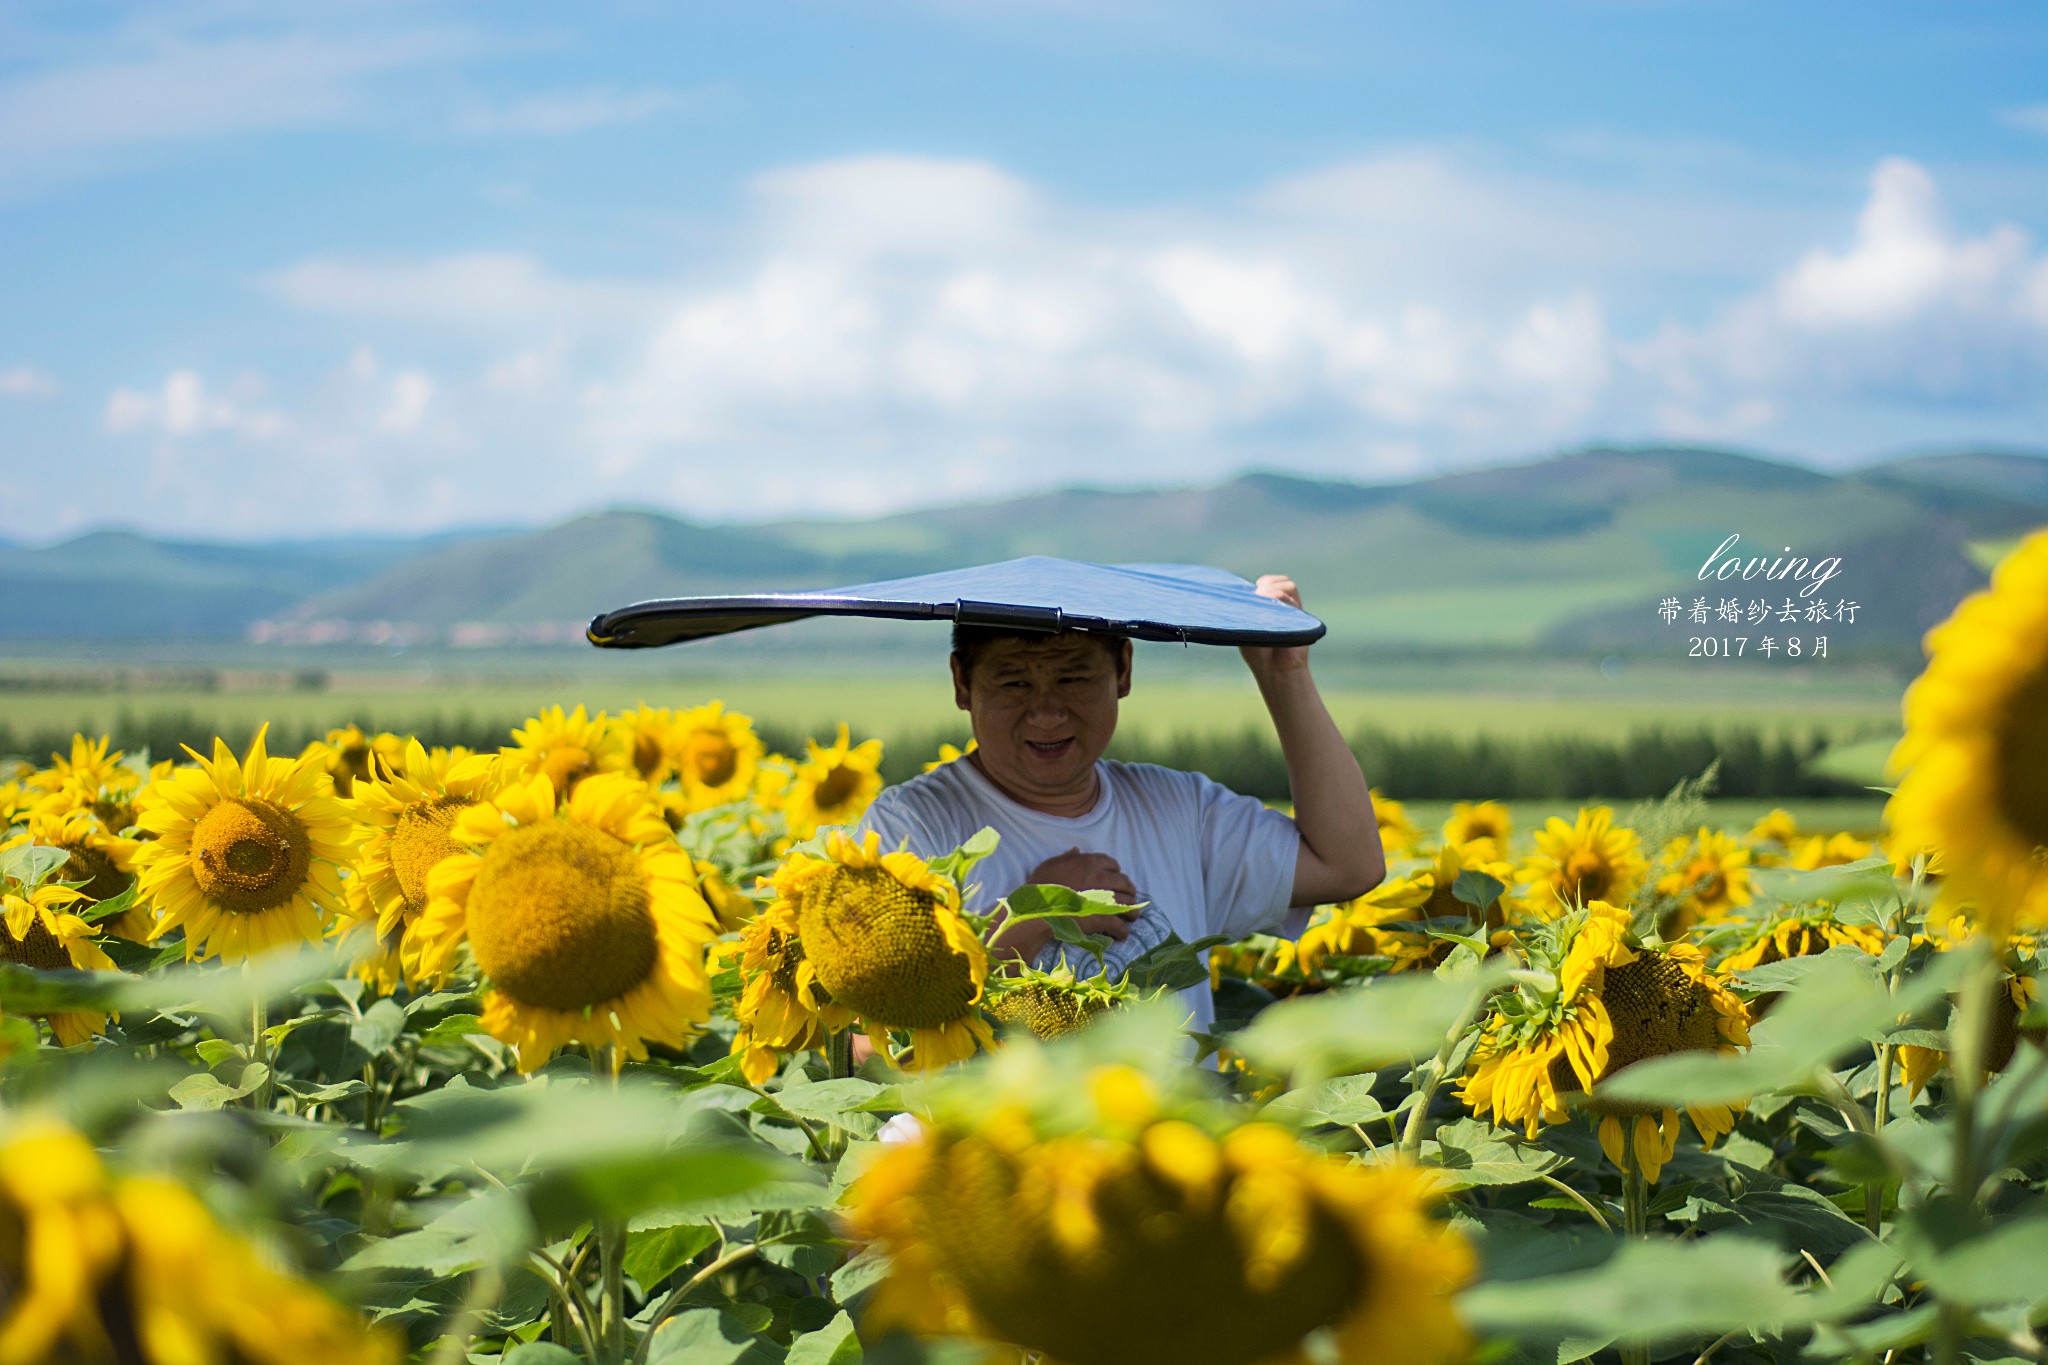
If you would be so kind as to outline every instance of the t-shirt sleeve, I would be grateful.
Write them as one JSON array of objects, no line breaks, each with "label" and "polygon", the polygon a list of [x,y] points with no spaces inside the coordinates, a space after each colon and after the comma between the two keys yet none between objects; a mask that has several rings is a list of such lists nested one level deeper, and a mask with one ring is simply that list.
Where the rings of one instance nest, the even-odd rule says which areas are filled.
[{"label": "t-shirt sleeve", "polygon": [[1203,775],[1191,774],[1195,779],[1203,878],[1213,932],[1236,940],[1258,932],[1293,940],[1306,928],[1311,908],[1290,909],[1300,839],[1293,819],[1250,796],[1239,794]]},{"label": "t-shirt sleeve", "polygon": [[871,831],[879,835],[881,849],[887,853],[907,843],[912,852],[928,859],[944,855],[954,848],[952,842],[939,847],[937,836],[918,815],[911,802],[901,799],[890,791],[884,791],[870,806],[854,829],[854,838],[859,839]]}]

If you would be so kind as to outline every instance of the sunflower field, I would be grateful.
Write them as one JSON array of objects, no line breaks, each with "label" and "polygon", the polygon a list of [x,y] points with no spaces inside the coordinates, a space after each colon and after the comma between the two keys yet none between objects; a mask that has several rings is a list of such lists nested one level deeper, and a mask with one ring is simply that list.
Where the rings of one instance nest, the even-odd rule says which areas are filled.
[{"label": "sunflower field", "polygon": [[[2048,915],[2048,533],[2040,533],[1929,638],[1929,665],[1908,693],[1883,839],[1803,829],[1781,811],[1744,830],[1713,828],[1695,782],[1623,814],[1601,805],[1529,830],[1498,800],[1461,803],[1441,828],[1417,828],[1396,799],[1377,802],[1391,875],[1355,902],[1319,908],[1300,939],[1161,945],[1117,981],[1090,969],[1104,945],[1078,929],[1102,894],[1022,887],[998,913],[1046,919],[1068,951],[1058,970],[1016,969],[988,951],[995,924],[967,893],[991,835],[932,859],[851,832],[882,786],[880,743],[839,734],[785,757],[721,704],[596,716],[550,708],[483,753],[346,727],[291,756],[254,743],[173,757],[119,754],[102,738],[0,773],[0,1364],[480,1361],[522,1365],[1355,1363],[2041,1360],[2048,1295],[2048,1024],[2035,986]],[[1217,1032],[1189,1036],[1174,994],[1213,990]]]}]

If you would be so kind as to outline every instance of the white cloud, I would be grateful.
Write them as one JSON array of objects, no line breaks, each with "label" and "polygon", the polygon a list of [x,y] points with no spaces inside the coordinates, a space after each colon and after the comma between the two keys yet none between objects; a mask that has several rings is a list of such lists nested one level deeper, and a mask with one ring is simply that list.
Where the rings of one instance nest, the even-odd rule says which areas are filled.
[{"label": "white cloud", "polygon": [[580,91],[558,91],[499,106],[475,105],[464,109],[455,120],[458,131],[476,135],[518,135],[555,136],[579,133],[603,127],[640,122],[675,109],[687,101],[681,92],[659,88],[625,91],[607,87]]},{"label": "white cloud", "polygon": [[25,365],[0,370],[0,397],[15,398],[50,398],[60,392],[61,386],[54,374],[38,367]]},{"label": "white cloud", "polygon": [[452,56],[467,45],[447,33],[417,32],[364,37],[319,32],[245,32],[227,36],[173,25],[132,30],[121,56],[30,72],[0,84],[0,180],[77,172],[122,149],[246,133],[329,124],[362,116],[371,108],[370,81],[382,73]]},{"label": "white cloud", "polygon": [[[782,170],[758,178],[725,243],[651,280],[577,278],[520,252],[471,252],[421,260],[307,259],[264,278],[279,304],[335,318],[377,346],[337,347],[335,368],[282,403],[181,370],[159,389],[117,392],[106,407],[109,430],[152,433],[159,504],[212,477],[238,497],[307,509],[308,524],[406,527],[535,515],[531,489],[554,489],[562,510],[630,497],[709,517],[876,511],[1075,481],[1195,481],[1256,464],[1363,477],[1401,477],[1589,440],[1652,437],[1788,446],[1839,411],[2041,413],[2048,388],[2048,260],[2016,226],[1956,228],[1925,168],[1895,159],[1876,166],[1865,203],[1800,236],[1747,207],[1692,212],[1670,244],[1647,239],[1676,221],[1671,203],[1476,171],[1453,156],[1408,151],[1289,179],[1230,203],[1105,208],[1068,202],[988,162],[876,155]],[[1674,314],[1651,267],[1661,250],[1668,272],[1747,282],[1700,295],[1726,301]],[[1787,240],[1741,273],[1734,241],[1754,228]],[[277,433],[261,451],[237,437]]]},{"label": "white cloud", "polygon": [[1893,404],[1928,403],[1988,407],[2024,402],[2048,385],[2048,259],[2019,226],[2002,222],[1973,237],[1953,228],[1930,172],[1912,161],[1891,157],[1877,165],[1853,237],[1845,248],[1814,247],[1764,289],[1727,305],[1706,325],[1667,324],[1630,356],[1663,392],[1666,426],[1676,432],[1721,430],[1744,420],[1760,425],[1788,408],[1859,398]]},{"label": "white cloud", "polygon": [[264,391],[261,381],[248,376],[230,385],[225,392],[212,392],[197,372],[185,368],[169,373],[160,387],[150,391],[119,387],[110,395],[103,411],[103,425],[110,434],[147,433],[186,438],[228,433],[254,440],[272,440],[289,433],[290,423],[281,412],[256,406]]},{"label": "white cloud", "polygon": [[590,326],[607,326],[648,314],[667,292],[623,282],[566,280],[552,274],[531,255],[508,252],[470,252],[417,261],[384,261],[314,257],[265,276],[260,283],[279,300],[299,309],[351,317],[429,323],[456,328],[497,330],[509,327],[576,330]]},{"label": "white cloud", "polygon": [[418,370],[406,370],[396,375],[391,382],[390,401],[376,420],[377,429],[382,432],[402,434],[417,431],[423,422],[435,393],[435,384],[429,376]]}]

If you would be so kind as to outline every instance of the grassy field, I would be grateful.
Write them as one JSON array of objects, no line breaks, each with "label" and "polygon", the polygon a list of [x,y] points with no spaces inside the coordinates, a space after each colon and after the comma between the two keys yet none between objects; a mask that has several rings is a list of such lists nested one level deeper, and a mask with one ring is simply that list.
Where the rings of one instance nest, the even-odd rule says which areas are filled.
[{"label": "grassy field", "polygon": [[[116,727],[121,718],[178,712],[237,735],[265,720],[290,728],[351,722],[417,729],[430,720],[460,717],[512,723],[550,703],[618,711],[641,703],[681,707],[716,698],[779,729],[827,735],[843,719],[858,733],[895,734],[936,732],[965,725],[943,677],[782,675],[649,679],[623,685],[601,677],[472,680],[451,684],[339,674],[326,691],[229,684],[218,690],[26,691],[0,693],[0,721],[17,735],[69,728],[100,730]],[[1781,689],[1751,697],[1682,686],[1683,678],[1663,685],[1559,688],[1534,676],[1518,687],[1510,678],[1480,678],[1429,685],[1370,687],[1341,681],[1324,689],[1334,717],[1347,732],[1366,725],[1396,734],[1435,733],[1516,737],[1542,733],[1616,737],[1646,726],[1717,729],[1737,725],[1848,740],[1896,730],[1897,694]],[[1122,715],[1127,730],[1152,735],[1230,732],[1265,724],[1259,696],[1244,674],[1170,675],[1141,677]]]}]

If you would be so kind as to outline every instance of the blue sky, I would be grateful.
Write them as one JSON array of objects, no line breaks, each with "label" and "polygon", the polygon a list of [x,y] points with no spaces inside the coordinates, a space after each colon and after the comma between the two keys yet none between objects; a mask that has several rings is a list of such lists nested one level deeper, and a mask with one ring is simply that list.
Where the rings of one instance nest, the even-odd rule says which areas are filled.
[{"label": "blue sky", "polygon": [[2037,4],[1231,4],[1048,0],[753,4],[73,3],[0,6],[0,534],[41,541],[106,522],[209,538],[270,538],[544,520],[623,502],[709,519],[856,514],[1062,483],[1182,483],[1264,466],[1374,480],[1530,456],[1591,441],[1720,443],[1836,467],[1929,447],[2048,445],[2048,21]]}]

